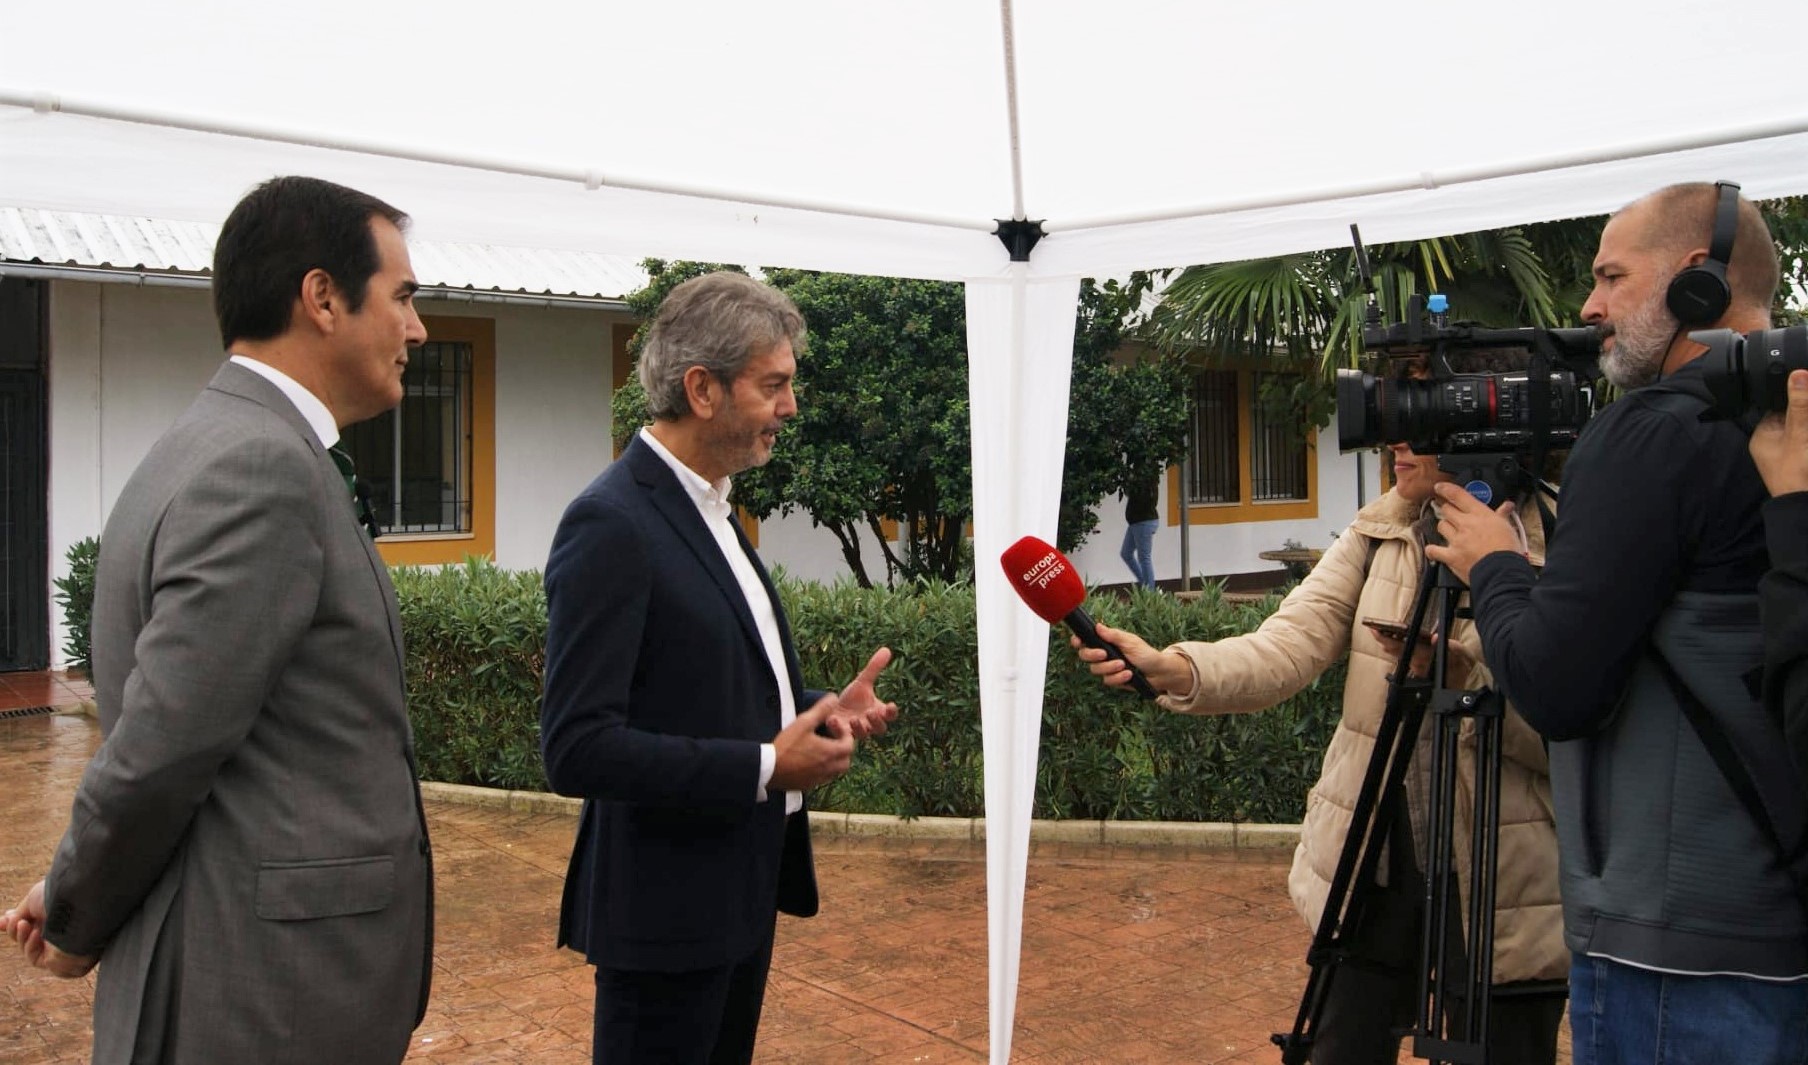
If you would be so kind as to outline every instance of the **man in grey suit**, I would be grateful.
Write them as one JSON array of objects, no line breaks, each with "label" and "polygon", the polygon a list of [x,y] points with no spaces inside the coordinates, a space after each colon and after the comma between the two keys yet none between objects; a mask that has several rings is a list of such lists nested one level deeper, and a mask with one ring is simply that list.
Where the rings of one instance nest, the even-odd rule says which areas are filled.
[{"label": "man in grey suit", "polygon": [[233,209],[214,251],[214,300],[229,361],[138,467],[113,507],[102,540],[92,627],[94,682],[104,742],[83,775],[68,828],[48,873],[0,923],[35,966],[78,977],[100,962],[94,1001],[95,1063],[396,1063],[425,1009],[431,959],[431,860],[405,707],[400,619],[386,569],[354,510],[348,459],[332,450],[342,428],[396,406],[409,349],[425,340],[399,211],[363,193],[312,178],[269,180]]}]

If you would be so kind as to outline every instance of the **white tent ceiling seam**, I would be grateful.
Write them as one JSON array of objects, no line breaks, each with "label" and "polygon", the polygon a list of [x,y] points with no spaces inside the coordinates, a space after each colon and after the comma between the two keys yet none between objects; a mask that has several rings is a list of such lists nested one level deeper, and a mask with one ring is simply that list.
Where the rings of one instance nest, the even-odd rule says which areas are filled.
[{"label": "white tent ceiling seam", "polygon": [[[22,206],[91,210],[217,222],[239,193],[271,173],[313,173],[372,191],[408,208],[423,239],[787,266],[951,280],[1005,276],[1010,255],[987,237],[995,219],[965,219],[791,201],[716,198],[700,185],[669,192],[594,183],[594,171],[496,164],[479,156],[423,151],[374,155],[344,147],[316,147],[332,138],[177,116],[101,104],[90,106],[95,116],[20,106],[35,95],[0,89],[0,202]],[[1721,133],[1653,140],[1598,152],[1540,157],[1555,170],[1513,166],[1435,168],[1398,179],[1203,202],[1187,213],[1164,210],[1127,213],[1078,224],[1047,218],[1051,238],[1038,247],[1029,267],[1033,276],[1110,277],[1136,270],[1244,259],[1342,246],[1354,221],[1373,242],[1409,240],[1612,211],[1642,192],[1679,180],[1737,179],[1756,199],[1808,191],[1808,118],[1733,125]]]},{"label": "white tent ceiling seam", "polygon": [[44,92],[27,92],[0,87],[0,105],[27,108],[40,115],[65,114],[201,133],[346,152],[382,158],[425,163],[577,184],[591,191],[608,188],[868,219],[980,230],[992,224],[981,221],[766,195],[751,195],[728,189],[649,180],[599,169],[527,164],[516,160],[386,143],[322,133],[165,112],[93,100],[85,100]]}]

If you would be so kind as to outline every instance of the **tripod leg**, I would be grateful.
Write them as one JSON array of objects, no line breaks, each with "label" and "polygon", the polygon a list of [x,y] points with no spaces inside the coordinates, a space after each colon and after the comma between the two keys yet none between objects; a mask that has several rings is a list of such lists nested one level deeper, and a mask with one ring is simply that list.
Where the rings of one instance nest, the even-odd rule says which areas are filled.
[{"label": "tripod leg", "polygon": [[[1454,691],[1447,686],[1448,641],[1440,641],[1434,661],[1436,685],[1430,708],[1436,719],[1427,814],[1429,843],[1425,857],[1425,939],[1422,950],[1422,978],[1413,1048],[1415,1055],[1435,1061],[1485,1065],[1487,1058],[1488,1002],[1491,993],[1495,862],[1499,789],[1499,699],[1487,691]],[[1469,857],[1471,888],[1466,928],[1458,915],[1462,909],[1460,883],[1455,871],[1454,819],[1463,720],[1476,719],[1477,767]],[[1436,578],[1446,593],[1440,604],[1440,633],[1450,634],[1462,585],[1440,568]],[[1464,950],[1465,930],[1470,942]]]},{"label": "tripod leg", "polygon": [[1311,969],[1292,1031],[1270,1037],[1281,1050],[1283,1065],[1302,1065],[1309,1060],[1313,1040],[1339,965],[1344,961],[1347,933],[1360,926],[1366,902],[1400,797],[1402,782],[1424,719],[1426,685],[1408,682],[1410,666],[1435,582],[1422,579],[1409,622],[1409,637],[1397,663],[1382,720],[1327,895],[1327,899],[1307,955]]},{"label": "tripod leg", "polygon": [[[1416,1031],[1434,1037],[1443,1031],[1449,975],[1444,968],[1445,946],[1449,941],[1450,928],[1449,889],[1452,877],[1453,817],[1456,776],[1455,718],[1448,714],[1437,714],[1434,726],[1426,812],[1427,846],[1423,859],[1425,928],[1421,949],[1419,1009]],[[1440,602],[1439,632],[1450,633],[1459,589],[1444,588]],[[1432,671],[1440,691],[1447,682],[1447,643],[1440,643]]]},{"label": "tripod leg", "polygon": [[1502,703],[1497,695],[1490,695],[1487,705],[1476,707],[1476,778],[1472,817],[1469,978],[1469,1040],[1477,1044],[1486,1044],[1489,1027],[1493,980],[1494,926],[1498,873],[1498,849],[1501,764]]}]

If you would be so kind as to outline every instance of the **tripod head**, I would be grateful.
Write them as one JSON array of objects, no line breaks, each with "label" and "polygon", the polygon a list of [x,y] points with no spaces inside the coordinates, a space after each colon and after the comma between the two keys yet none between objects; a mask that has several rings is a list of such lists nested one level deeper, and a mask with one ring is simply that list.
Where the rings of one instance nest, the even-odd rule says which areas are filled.
[{"label": "tripod head", "polygon": [[1516,454],[1511,452],[1469,453],[1445,453],[1436,455],[1438,469],[1454,476],[1458,484],[1486,505],[1496,508],[1503,502],[1515,498],[1535,483],[1535,478],[1521,464]]}]

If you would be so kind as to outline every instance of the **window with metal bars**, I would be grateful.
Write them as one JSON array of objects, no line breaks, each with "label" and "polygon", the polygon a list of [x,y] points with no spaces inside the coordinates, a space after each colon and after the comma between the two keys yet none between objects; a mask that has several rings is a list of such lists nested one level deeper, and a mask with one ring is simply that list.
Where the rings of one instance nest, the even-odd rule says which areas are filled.
[{"label": "window with metal bars", "polygon": [[1316,458],[1309,432],[1305,432],[1282,410],[1271,410],[1259,399],[1264,389],[1291,379],[1293,375],[1251,368],[1200,368],[1193,369],[1189,387],[1190,440],[1184,478],[1177,478],[1171,490],[1188,505],[1191,520],[1217,524],[1316,517]]},{"label": "window with metal bars", "polygon": [[1185,500],[1191,505],[1236,504],[1241,498],[1239,447],[1239,400],[1238,375],[1235,371],[1201,370],[1193,378],[1190,417],[1191,462],[1187,465],[1190,473]]},{"label": "window with metal bars", "polygon": [[412,352],[403,377],[404,396],[398,408],[346,429],[344,445],[356,462],[359,477],[368,485],[374,510],[386,534],[467,533],[472,530],[472,345],[465,342],[429,342]]},{"label": "window with metal bars", "polygon": [[[1284,416],[1270,410],[1267,404],[1254,401],[1252,412],[1251,454],[1250,459],[1252,502],[1304,500],[1309,497],[1307,474],[1307,449],[1300,428]],[[1260,396],[1264,382],[1289,375],[1255,373],[1255,396]]]}]

